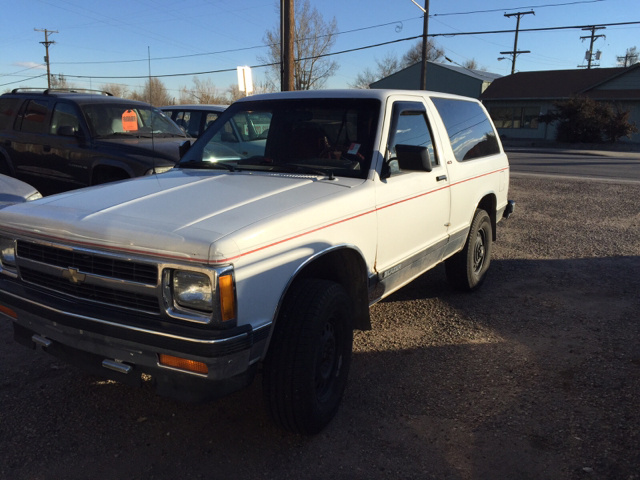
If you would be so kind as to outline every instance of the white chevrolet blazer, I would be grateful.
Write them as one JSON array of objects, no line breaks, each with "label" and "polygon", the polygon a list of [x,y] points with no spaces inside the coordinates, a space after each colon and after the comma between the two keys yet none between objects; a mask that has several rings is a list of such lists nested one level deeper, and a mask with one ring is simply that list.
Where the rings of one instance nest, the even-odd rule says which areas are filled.
[{"label": "white chevrolet blazer", "polygon": [[109,378],[126,383],[154,382],[158,393],[192,401],[224,395],[249,384],[260,366],[265,398],[274,420],[286,429],[305,434],[317,433],[331,420],[340,404],[349,371],[354,329],[370,329],[369,307],[441,262],[445,262],[447,278],[455,289],[473,290],[481,284],[488,269],[497,223],[512,212],[514,203],[508,200],[509,164],[495,129],[483,106],[477,100],[434,92],[378,90],[293,92],[251,96],[232,104],[169,172],[64,193],[0,210],[0,316],[12,320],[16,339]]}]

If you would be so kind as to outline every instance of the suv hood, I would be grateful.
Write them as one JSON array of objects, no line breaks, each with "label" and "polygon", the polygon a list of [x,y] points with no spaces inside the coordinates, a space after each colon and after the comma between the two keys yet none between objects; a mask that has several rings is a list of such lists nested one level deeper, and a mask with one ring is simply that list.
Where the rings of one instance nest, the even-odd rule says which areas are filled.
[{"label": "suv hood", "polygon": [[[0,228],[52,241],[70,242],[89,248],[108,248],[140,254],[159,255],[177,260],[204,262],[232,258],[242,252],[239,244],[245,245],[243,249],[254,248],[256,244],[275,240],[287,232],[273,231],[273,222],[268,230],[259,228],[260,222],[332,195],[344,195],[354,186],[365,181],[356,179],[324,180],[315,177],[242,172],[226,173],[176,170],[160,175],[143,177],[77,190],[6,208],[0,211]],[[323,219],[301,215],[299,221],[317,224]],[[297,231],[304,227],[296,219],[295,225],[288,221],[285,228]],[[336,212],[329,212],[324,208],[325,215],[336,216]],[[231,236],[244,228],[245,234]],[[343,208],[348,202],[341,202]]]}]

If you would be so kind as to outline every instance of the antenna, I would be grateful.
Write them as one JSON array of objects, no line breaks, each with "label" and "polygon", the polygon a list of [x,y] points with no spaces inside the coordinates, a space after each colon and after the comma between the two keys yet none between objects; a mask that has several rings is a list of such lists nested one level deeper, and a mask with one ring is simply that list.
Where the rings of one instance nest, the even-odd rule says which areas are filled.
[{"label": "antenna", "polygon": [[154,118],[154,114],[152,100],[152,84],[151,71],[150,52],[150,48],[148,45],[148,74],[149,96],[149,103],[151,107],[150,114],[151,141],[152,147],[152,165],[155,176],[155,153],[154,130],[153,126]]}]

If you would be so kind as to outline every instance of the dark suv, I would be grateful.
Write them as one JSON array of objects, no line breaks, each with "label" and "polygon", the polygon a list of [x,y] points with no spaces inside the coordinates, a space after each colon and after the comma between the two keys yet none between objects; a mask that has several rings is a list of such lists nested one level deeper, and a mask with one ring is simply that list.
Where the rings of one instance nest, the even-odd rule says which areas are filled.
[{"label": "dark suv", "polygon": [[45,195],[101,183],[166,171],[177,162],[190,143],[185,133],[159,110],[145,103],[115,97],[106,92],[59,90],[40,90],[16,89],[0,96],[0,172],[16,177],[32,185]]}]

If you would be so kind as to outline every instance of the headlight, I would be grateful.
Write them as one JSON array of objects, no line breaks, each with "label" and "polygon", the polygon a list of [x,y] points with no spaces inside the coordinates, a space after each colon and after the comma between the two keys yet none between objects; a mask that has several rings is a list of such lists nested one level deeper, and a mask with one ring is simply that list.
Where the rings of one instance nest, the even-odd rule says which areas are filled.
[{"label": "headlight", "polygon": [[41,193],[40,192],[36,192],[26,198],[26,201],[31,201],[43,198]]},{"label": "headlight", "polygon": [[217,328],[228,328],[236,325],[237,315],[237,303],[234,272],[232,267],[224,266],[213,268],[192,269],[166,265],[163,271],[163,297],[166,314],[174,319],[211,325]]},{"label": "headlight", "polygon": [[145,175],[149,175],[158,174],[164,173],[174,168],[172,167],[174,166],[156,166],[156,167],[149,169],[146,173],[145,171]]},{"label": "headlight", "polygon": [[16,270],[15,249],[15,243],[13,239],[8,238],[4,237],[0,237],[0,266],[3,268],[10,269],[14,271]]},{"label": "headlight", "polygon": [[213,293],[210,279],[207,275],[197,272],[177,270],[173,272],[172,287],[174,300],[180,307],[205,312],[213,312]]}]

